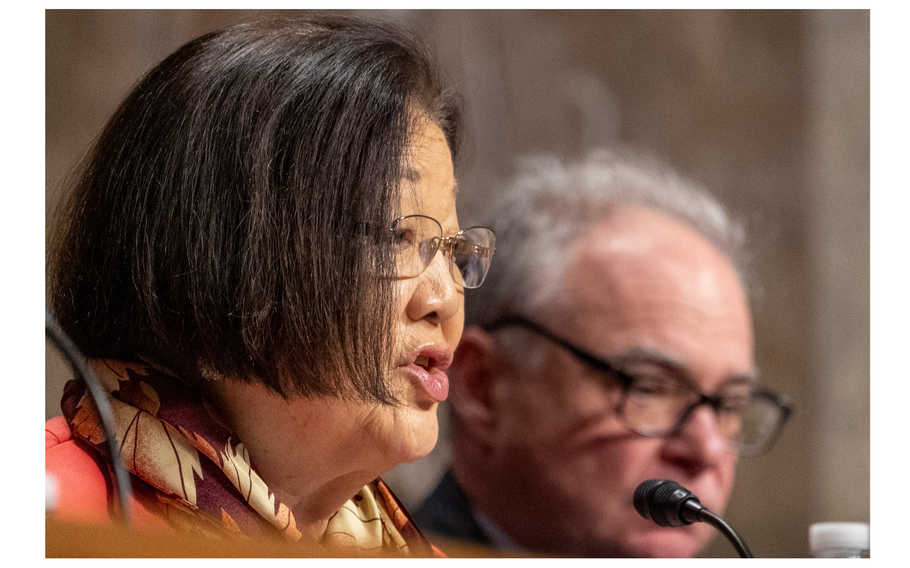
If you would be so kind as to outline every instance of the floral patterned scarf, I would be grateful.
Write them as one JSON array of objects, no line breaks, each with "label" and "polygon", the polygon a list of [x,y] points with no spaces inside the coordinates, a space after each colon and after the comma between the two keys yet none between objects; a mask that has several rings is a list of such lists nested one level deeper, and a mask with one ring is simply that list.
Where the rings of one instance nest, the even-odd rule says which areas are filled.
[{"label": "floral patterned scarf", "polygon": [[[302,534],[298,531],[292,511],[277,499],[257,473],[243,444],[216,419],[213,409],[186,383],[169,371],[156,366],[108,360],[95,360],[90,363],[108,395],[114,422],[113,428],[123,463],[132,475],[132,486],[136,498],[178,530],[214,537],[234,536],[244,539],[278,534],[289,542],[301,542]],[[377,479],[352,497],[330,520],[320,545],[333,555],[380,555],[433,556],[436,551],[417,528],[397,499],[381,479]],[[66,384],[62,403],[63,413],[75,437],[91,445],[110,463],[109,445],[94,403],[84,383],[74,380]]]}]

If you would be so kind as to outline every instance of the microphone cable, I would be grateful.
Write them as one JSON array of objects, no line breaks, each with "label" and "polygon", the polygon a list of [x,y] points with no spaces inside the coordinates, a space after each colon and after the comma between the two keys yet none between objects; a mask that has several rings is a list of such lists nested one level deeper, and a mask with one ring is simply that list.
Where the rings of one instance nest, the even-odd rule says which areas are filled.
[{"label": "microphone cable", "polygon": [[745,541],[725,521],[702,504],[694,494],[675,482],[657,479],[649,479],[638,485],[633,496],[633,504],[637,512],[644,518],[664,527],[680,527],[697,522],[704,522],[716,528],[729,540],[742,558],[754,558]]},{"label": "microphone cable", "polygon": [[754,558],[745,541],[732,529],[733,528],[720,517],[705,507],[698,513],[698,520],[706,523],[712,526],[722,533],[734,547],[742,558]]},{"label": "microphone cable", "polygon": [[90,395],[96,405],[101,423],[109,444],[115,479],[113,480],[115,493],[119,496],[121,522],[129,529],[131,521],[131,512],[130,505],[131,487],[128,473],[120,460],[120,449],[117,444],[114,434],[112,412],[105,392],[99,380],[85,358],[72,341],[57,324],[50,313],[46,311],[46,336],[67,361],[70,365],[76,377],[81,378],[87,386]]}]

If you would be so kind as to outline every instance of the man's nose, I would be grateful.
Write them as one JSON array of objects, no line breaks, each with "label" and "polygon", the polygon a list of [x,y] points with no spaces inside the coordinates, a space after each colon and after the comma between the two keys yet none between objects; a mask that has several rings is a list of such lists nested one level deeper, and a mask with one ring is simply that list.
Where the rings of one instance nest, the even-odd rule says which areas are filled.
[{"label": "man's nose", "polygon": [[711,407],[704,405],[694,409],[686,422],[677,432],[666,437],[661,452],[662,458],[669,463],[683,470],[686,475],[694,476],[715,465],[728,454],[729,443],[720,430],[716,414]]}]

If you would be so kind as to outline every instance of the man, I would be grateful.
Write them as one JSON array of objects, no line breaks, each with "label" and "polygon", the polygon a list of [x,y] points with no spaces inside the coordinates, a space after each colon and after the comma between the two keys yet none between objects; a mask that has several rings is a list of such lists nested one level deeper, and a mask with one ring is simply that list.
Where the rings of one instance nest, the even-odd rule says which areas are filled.
[{"label": "man", "polygon": [[488,217],[497,235],[497,261],[483,287],[468,295],[466,329],[450,370],[453,459],[450,471],[416,514],[418,524],[430,532],[499,549],[564,556],[689,557],[695,555],[716,532],[703,522],[680,528],[663,528],[641,517],[633,508],[632,495],[640,482],[653,478],[674,480],[691,491],[711,510],[721,515],[729,497],[739,454],[758,453],[774,440],[789,412],[774,394],[757,388],[753,357],[753,336],[741,253],[742,232],[711,197],[667,171],[629,155],[602,152],[567,167],[550,158],[530,163]]}]

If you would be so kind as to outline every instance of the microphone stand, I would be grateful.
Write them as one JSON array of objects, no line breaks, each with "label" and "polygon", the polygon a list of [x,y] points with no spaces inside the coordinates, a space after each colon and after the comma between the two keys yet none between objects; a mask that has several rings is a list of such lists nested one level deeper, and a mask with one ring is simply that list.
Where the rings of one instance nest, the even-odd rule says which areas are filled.
[{"label": "microphone stand", "polygon": [[86,384],[90,395],[96,406],[102,426],[109,443],[114,474],[114,486],[119,499],[121,520],[125,527],[130,527],[131,514],[129,497],[131,493],[129,476],[120,459],[120,451],[114,434],[112,412],[105,394],[97,377],[82,354],[71,340],[58,325],[51,315],[46,312],[46,336],[66,359],[77,377],[81,378]]},{"label": "microphone stand", "polygon": [[733,544],[741,558],[754,558],[751,552],[742,538],[721,518],[706,508],[702,508],[697,514],[699,521],[704,522],[714,527],[723,534]]}]

